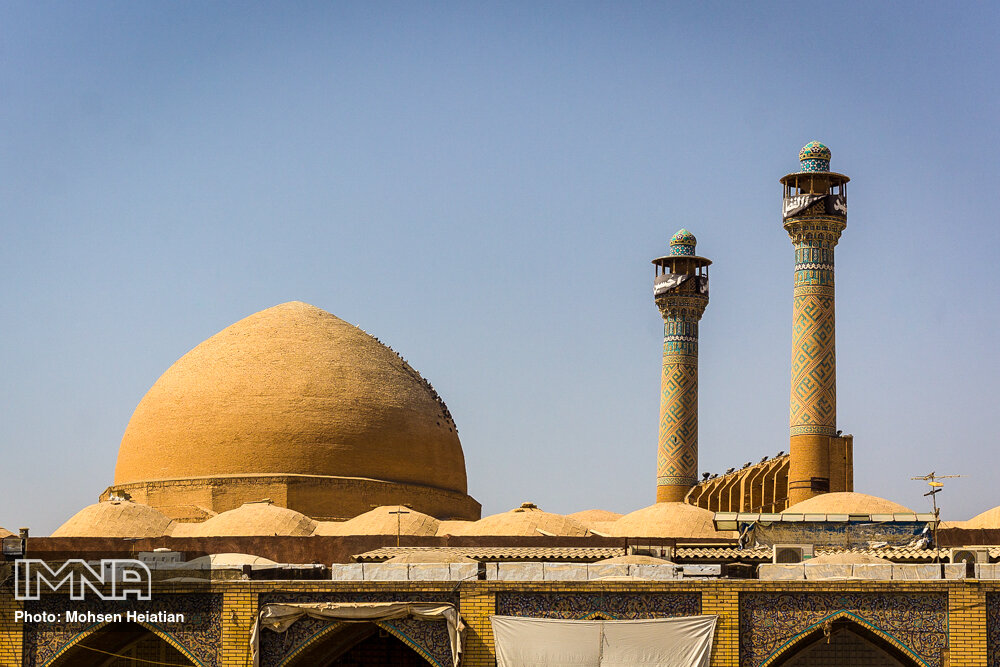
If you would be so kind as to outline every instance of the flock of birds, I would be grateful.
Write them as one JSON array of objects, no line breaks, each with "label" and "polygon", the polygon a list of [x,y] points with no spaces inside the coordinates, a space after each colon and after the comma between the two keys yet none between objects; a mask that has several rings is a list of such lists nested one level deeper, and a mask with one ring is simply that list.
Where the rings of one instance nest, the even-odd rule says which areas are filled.
[{"label": "flock of birds", "polygon": [[[706,482],[719,477],[719,474],[707,472],[702,472],[702,482]],[[739,468],[739,470],[743,470],[753,465],[751,461],[748,461]],[[723,474],[723,476],[730,474],[738,470],[734,467],[730,467]],[[764,455],[757,465],[764,463],[772,458]],[[773,458],[777,459],[785,455],[784,449],[777,453]]]},{"label": "flock of birds", "polygon": [[441,409],[443,417],[446,422],[449,429],[457,433],[457,426],[447,406],[444,401],[428,380],[426,379],[408,363],[402,355],[389,345],[380,340],[378,337],[366,331],[356,324],[355,327],[370,336],[377,342],[397,356],[402,362],[407,372],[423,385],[429,392]]}]

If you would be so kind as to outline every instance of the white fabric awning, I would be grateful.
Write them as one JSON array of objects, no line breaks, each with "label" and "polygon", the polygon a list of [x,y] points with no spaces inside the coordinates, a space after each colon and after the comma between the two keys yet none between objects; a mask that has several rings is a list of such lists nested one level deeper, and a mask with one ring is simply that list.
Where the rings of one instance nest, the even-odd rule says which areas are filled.
[{"label": "white fabric awning", "polygon": [[454,667],[458,667],[460,657],[465,626],[458,612],[451,603],[380,602],[349,603],[277,603],[267,604],[262,607],[251,633],[251,650],[254,667],[258,665],[260,627],[277,632],[284,632],[299,619],[307,617],[335,622],[378,622],[410,617],[423,621],[444,621],[447,625]]},{"label": "white fabric awning", "polygon": [[657,667],[708,667],[717,616],[693,616],[658,619],[624,620],[572,620],[493,616],[491,620],[495,639],[498,667],[619,667],[634,666]]}]

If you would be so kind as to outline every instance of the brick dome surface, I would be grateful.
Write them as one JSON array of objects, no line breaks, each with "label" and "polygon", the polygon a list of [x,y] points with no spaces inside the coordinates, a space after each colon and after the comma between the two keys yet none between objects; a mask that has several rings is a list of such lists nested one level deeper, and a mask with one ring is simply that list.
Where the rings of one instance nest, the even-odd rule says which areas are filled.
[{"label": "brick dome surface", "polygon": [[85,507],[71,517],[52,533],[51,537],[100,537],[123,538],[148,538],[169,535],[172,527],[171,519],[155,508],[142,504],[117,500],[96,503]]},{"label": "brick dome surface", "polygon": [[122,439],[115,471],[115,486],[137,482],[245,475],[304,475],[370,479],[409,484],[465,494],[467,487],[464,457],[455,426],[445,406],[427,382],[398,355],[361,329],[311,305],[291,301],[251,315],[214,335],[180,358],[159,378],[137,406]]},{"label": "brick dome surface", "polygon": [[240,507],[219,514],[202,523],[185,526],[184,537],[259,536],[307,536],[313,533],[317,523],[301,513],[266,502],[245,503]]},{"label": "brick dome surface", "polygon": [[[314,535],[393,535],[397,534],[404,535],[433,536],[438,532],[439,521],[431,516],[403,506],[381,506],[344,522],[320,522],[315,530]],[[399,516],[393,512],[402,512]]]},{"label": "brick dome surface", "polygon": [[964,522],[954,522],[959,527],[973,529],[991,529],[1000,528],[1000,505],[984,512]]},{"label": "brick dome surface", "polygon": [[892,501],[876,496],[853,492],[835,492],[822,494],[798,503],[789,507],[785,511],[791,513],[848,514],[878,514],[901,513],[913,513],[913,510]]},{"label": "brick dome surface", "polygon": [[654,537],[695,539],[702,538],[728,538],[734,534],[728,531],[716,531],[713,524],[714,512],[682,502],[661,502],[625,515],[609,526],[611,537]]},{"label": "brick dome surface", "polygon": [[567,517],[575,520],[581,523],[588,528],[598,529],[602,526],[606,526],[607,522],[612,522],[620,519],[623,515],[619,513],[598,509],[591,509],[564,515]]},{"label": "brick dome surface", "polygon": [[562,515],[545,512],[527,503],[521,507],[505,512],[488,516],[464,526],[453,525],[450,534],[457,536],[513,536],[536,537],[548,534],[559,536],[585,536],[588,531],[587,527],[578,521]]}]

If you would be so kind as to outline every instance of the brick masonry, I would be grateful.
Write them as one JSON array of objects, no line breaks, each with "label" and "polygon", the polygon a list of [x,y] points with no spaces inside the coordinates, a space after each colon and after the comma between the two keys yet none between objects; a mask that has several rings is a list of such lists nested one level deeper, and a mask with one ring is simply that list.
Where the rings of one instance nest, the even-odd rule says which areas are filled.
[{"label": "brick masonry", "polygon": [[[467,629],[465,651],[462,662],[465,667],[493,667],[496,662],[490,617],[496,613],[498,595],[542,593],[594,601],[604,598],[673,596],[679,599],[695,594],[700,601],[700,613],[718,615],[711,667],[740,667],[741,596],[785,594],[808,601],[811,595],[829,605],[838,595],[848,599],[946,599],[943,631],[948,640],[941,653],[942,665],[958,667],[1000,667],[1000,647],[991,644],[987,636],[1000,635],[1000,604],[1000,581],[963,580],[914,582],[873,581],[827,582],[770,582],[755,580],[703,580],[662,582],[533,582],[465,581],[456,587],[456,582],[219,582],[212,585],[212,594],[222,594],[221,640],[215,664],[221,667],[244,667],[250,663],[249,640],[260,596],[278,593],[305,593],[320,599],[326,594],[426,596],[443,600],[457,600]],[[18,606],[9,589],[0,590],[0,664],[6,667],[22,665],[23,628],[13,621]],[[988,597],[996,610],[988,613]]]}]

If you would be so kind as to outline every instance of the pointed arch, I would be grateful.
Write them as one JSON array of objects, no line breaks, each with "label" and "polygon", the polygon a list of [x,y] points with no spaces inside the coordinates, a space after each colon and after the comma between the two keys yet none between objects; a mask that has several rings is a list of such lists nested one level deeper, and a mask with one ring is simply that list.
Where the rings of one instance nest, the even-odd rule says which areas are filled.
[{"label": "pointed arch", "polygon": [[[141,639],[145,633],[156,637],[174,649],[194,667],[204,667],[203,663],[175,638],[170,634],[151,624],[140,622],[119,623],[106,621],[89,626],[73,637],[49,659],[41,667],[58,667],[75,664],[67,661],[73,657],[75,647],[85,651],[81,644],[94,638],[112,632],[111,628],[129,629],[136,634],[135,640]],[[118,650],[131,646],[135,642],[125,642]]]},{"label": "pointed arch", "polygon": [[318,652],[322,652],[324,662],[335,660],[371,637],[379,628],[394,637],[410,649],[427,663],[436,667],[450,667],[450,665],[443,665],[415,640],[389,622],[378,621],[363,623],[331,623],[310,637],[279,663],[277,667],[301,667],[316,664]]},{"label": "pointed arch", "polygon": [[594,611],[582,617],[580,620],[621,620],[620,618],[607,612],[603,611]]},{"label": "pointed arch", "polygon": [[923,659],[907,646],[897,639],[861,617],[849,611],[841,610],[823,618],[791,638],[776,649],[759,667],[777,667],[794,658],[799,652],[812,644],[814,640],[823,634],[824,626],[836,624],[846,625],[850,629],[860,630],[859,634],[876,646],[885,650],[902,662],[917,667],[930,667]]}]

